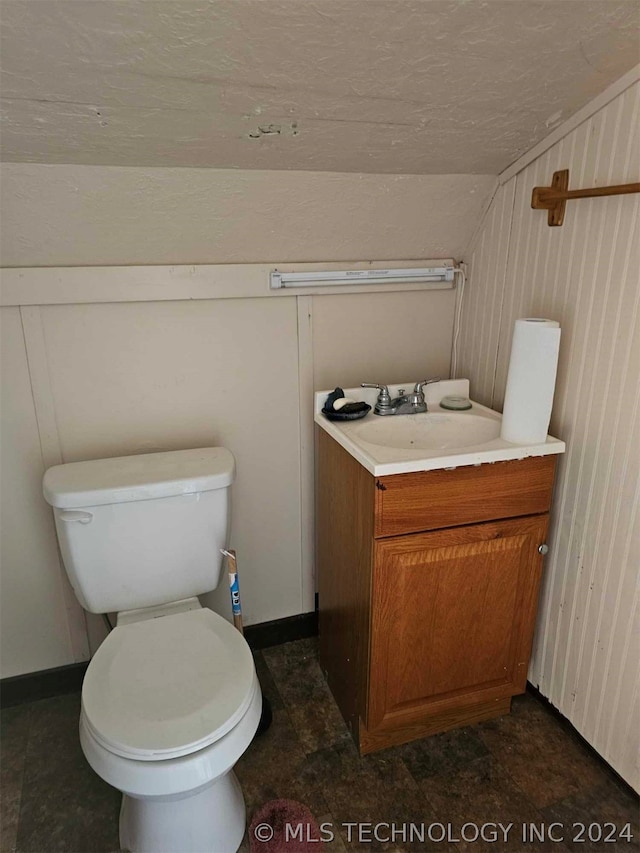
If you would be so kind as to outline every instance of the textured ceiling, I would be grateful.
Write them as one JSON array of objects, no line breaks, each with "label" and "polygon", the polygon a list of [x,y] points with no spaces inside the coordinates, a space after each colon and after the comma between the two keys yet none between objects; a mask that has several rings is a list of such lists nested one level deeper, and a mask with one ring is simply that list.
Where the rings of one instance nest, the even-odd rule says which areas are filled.
[{"label": "textured ceiling", "polygon": [[7,161],[51,163],[316,170],[408,174],[497,173],[639,61],[639,2],[630,0],[316,0],[20,0],[2,3],[2,158]]}]

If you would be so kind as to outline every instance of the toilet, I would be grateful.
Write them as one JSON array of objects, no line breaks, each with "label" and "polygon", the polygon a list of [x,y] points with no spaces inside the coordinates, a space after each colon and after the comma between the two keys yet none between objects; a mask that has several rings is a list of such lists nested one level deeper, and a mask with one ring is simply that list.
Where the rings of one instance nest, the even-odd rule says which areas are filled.
[{"label": "toilet", "polygon": [[70,463],[49,468],[43,479],[44,497],[53,508],[57,534],[66,571],[80,604],[91,613],[117,613],[116,624],[92,658],[83,683],[79,741],[92,770],[123,793],[120,821],[120,845],[133,853],[235,853],[242,842],[246,821],[243,795],[232,768],[253,740],[261,715],[262,698],[250,649],[243,637],[227,620],[200,604],[198,596],[219,586],[229,523],[229,494],[235,471],[234,457],[226,448],[216,447]]}]

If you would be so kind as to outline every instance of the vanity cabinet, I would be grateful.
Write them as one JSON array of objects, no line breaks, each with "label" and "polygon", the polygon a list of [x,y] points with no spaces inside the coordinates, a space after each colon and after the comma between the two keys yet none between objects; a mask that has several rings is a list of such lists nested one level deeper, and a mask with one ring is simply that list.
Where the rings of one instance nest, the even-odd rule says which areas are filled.
[{"label": "vanity cabinet", "polygon": [[317,556],[320,632],[320,661],[334,696],[363,754],[449,729],[508,713],[512,696],[525,690],[542,567],[541,544],[545,543],[556,456],[545,456],[452,469],[374,477],[328,434],[318,430]]}]

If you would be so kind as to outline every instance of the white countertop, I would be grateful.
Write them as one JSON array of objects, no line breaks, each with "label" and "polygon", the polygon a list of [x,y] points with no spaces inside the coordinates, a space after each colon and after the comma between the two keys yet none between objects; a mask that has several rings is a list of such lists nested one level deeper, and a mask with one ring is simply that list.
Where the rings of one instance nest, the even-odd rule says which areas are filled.
[{"label": "white countertop", "polygon": [[[381,476],[430,470],[445,469],[539,456],[565,453],[565,443],[549,435],[542,444],[522,445],[508,442],[499,437],[499,424],[502,418],[501,414],[472,401],[472,409],[455,413],[439,407],[440,400],[447,395],[469,396],[469,381],[465,379],[441,381],[424,387],[429,416],[436,420],[439,413],[444,418],[454,416],[456,420],[468,416],[487,418],[496,422],[498,437],[482,443],[459,448],[405,449],[367,442],[358,434],[363,422],[383,420],[381,416],[374,415],[373,410],[378,394],[378,390],[357,387],[344,389],[345,396],[369,403],[373,409],[363,419],[343,421],[331,421],[321,411],[328,395],[332,390],[316,392],[314,402],[314,419],[317,424],[330,435],[374,476]],[[388,386],[392,397],[397,396],[400,389],[412,390],[414,382],[407,382]],[[396,415],[384,416],[384,420],[419,419],[425,415]]]}]

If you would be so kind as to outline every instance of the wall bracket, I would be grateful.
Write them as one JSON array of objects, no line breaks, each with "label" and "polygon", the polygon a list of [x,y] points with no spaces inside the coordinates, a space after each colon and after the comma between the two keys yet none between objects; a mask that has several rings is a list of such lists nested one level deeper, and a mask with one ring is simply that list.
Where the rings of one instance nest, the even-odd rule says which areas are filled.
[{"label": "wall bracket", "polygon": [[554,172],[551,187],[535,187],[532,193],[531,208],[536,209],[543,209],[548,211],[548,226],[559,226],[563,225],[566,204],[567,200],[594,197],[635,193],[640,192],[640,182],[612,186],[588,188],[575,190],[569,190],[569,169]]}]

